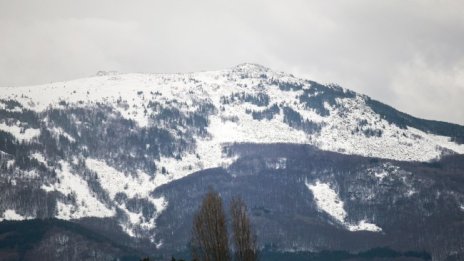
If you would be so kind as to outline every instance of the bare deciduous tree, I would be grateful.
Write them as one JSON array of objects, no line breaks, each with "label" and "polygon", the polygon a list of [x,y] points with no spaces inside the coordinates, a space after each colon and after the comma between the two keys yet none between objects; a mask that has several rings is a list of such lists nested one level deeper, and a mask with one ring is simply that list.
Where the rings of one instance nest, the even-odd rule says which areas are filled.
[{"label": "bare deciduous tree", "polygon": [[207,261],[230,261],[228,242],[228,238],[226,220],[224,212],[222,200],[218,193],[211,190],[204,197],[200,208],[194,217],[193,223],[192,240],[192,255],[196,260]]},{"label": "bare deciduous tree", "polygon": [[235,251],[235,256],[237,261],[256,261],[258,256],[257,253],[257,249],[256,238],[253,233],[245,202],[239,197],[234,197],[231,202],[232,227],[233,237],[232,235]]}]

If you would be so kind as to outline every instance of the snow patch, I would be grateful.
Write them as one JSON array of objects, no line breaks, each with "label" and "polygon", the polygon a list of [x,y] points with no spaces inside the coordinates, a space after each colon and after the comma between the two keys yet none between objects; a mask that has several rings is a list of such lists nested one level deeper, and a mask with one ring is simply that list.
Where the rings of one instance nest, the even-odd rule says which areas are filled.
[{"label": "snow patch", "polygon": [[33,219],[33,217],[28,216],[24,216],[20,214],[17,213],[16,210],[12,209],[8,209],[6,210],[5,210],[0,219],[0,222],[4,220],[22,221],[23,220]]},{"label": "snow patch", "polygon": [[76,140],[69,134],[62,129],[63,128],[58,127],[54,127],[49,129],[54,135],[57,138],[59,138],[60,135],[63,136],[71,142],[75,142]]},{"label": "snow patch", "polygon": [[341,223],[343,223],[347,215],[346,211],[344,209],[344,203],[340,199],[335,191],[327,184],[318,181],[314,184],[305,183],[307,187],[313,194],[318,208],[322,210],[328,214]]},{"label": "snow patch", "polygon": [[39,162],[45,165],[46,166],[48,165],[43,154],[39,153],[34,153],[30,156],[35,159]]},{"label": "snow patch", "polygon": [[16,125],[12,125],[10,126],[4,123],[0,123],[0,130],[7,132],[8,132],[14,136],[17,140],[22,141],[29,141],[36,137],[40,135],[40,129],[26,128],[21,127]]},{"label": "snow patch", "polygon": [[382,180],[388,176],[389,174],[389,173],[385,171],[382,171],[374,173],[374,176],[379,179]]},{"label": "snow patch", "polygon": [[20,175],[24,178],[32,179],[39,178],[39,173],[34,169],[31,170],[23,171],[20,170]]},{"label": "snow patch", "polygon": [[331,188],[329,184],[318,181],[313,184],[305,182],[305,184],[309,190],[313,193],[315,201],[318,208],[328,214],[337,221],[346,227],[349,231],[364,231],[379,232],[383,230],[375,224],[369,223],[365,220],[360,221],[354,225],[347,222],[346,223],[347,213],[344,208],[344,203],[339,197],[337,193]]},{"label": "snow patch", "polygon": [[150,194],[155,188],[167,182],[168,180],[165,176],[160,174],[155,177],[151,177],[140,170],[135,176],[128,173],[123,173],[106,164],[105,162],[90,158],[86,160],[87,167],[97,173],[98,180],[102,188],[107,191],[110,198],[114,200],[117,193],[123,193],[129,198],[144,198],[149,200],[156,208],[156,215],[150,219],[145,218],[142,212],[136,213],[130,211],[124,203],[121,204],[117,203],[118,208],[125,212],[128,218],[127,222],[120,222],[121,228],[129,235],[133,237],[137,237],[137,228],[140,228],[144,230],[150,230],[156,228],[156,219],[164,210],[168,204],[164,197],[157,198],[153,198]]},{"label": "snow patch", "polygon": [[364,231],[381,232],[382,230],[382,229],[376,225],[371,223],[369,223],[365,220],[361,220],[358,224],[354,225],[348,225],[348,229],[351,231]]},{"label": "snow patch", "polygon": [[386,162],[374,167],[367,169],[367,173],[370,175],[374,175],[373,176],[381,181],[392,176],[393,175],[399,175],[400,171],[400,167],[396,166],[389,162]]},{"label": "snow patch", "polygon": [[13,159],[9,160],[8,159],[6,166],[7,164],[7,168],[10,168],[14,166],[16,161]]},{"label": "snow patch", "polygon": [[100,202],[96,195],[90,189],[86,181],[78,175],[71,172],[71,168],[67,162],[61,161],[60,160],[61,170],[57,169],[57,177],[60,182],[50,185],[42,185],[42,189],[48,192],[54,191],[58,191],[67,196],[75,197],[75,204],[70,204],[60,201],[57,202],[57,218],[68,220],[71,219],[77,219],[85,217],[110,217],[115,215],[115,210],[107,207],[104,203]]}]

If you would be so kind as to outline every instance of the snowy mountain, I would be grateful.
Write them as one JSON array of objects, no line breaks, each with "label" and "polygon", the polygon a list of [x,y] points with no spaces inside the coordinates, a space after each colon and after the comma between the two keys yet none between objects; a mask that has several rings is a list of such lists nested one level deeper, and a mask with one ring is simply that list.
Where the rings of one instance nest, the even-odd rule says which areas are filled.
[{"label": "snowy mountain", "polygon": [[[464,169],[460,161],[464,152],[464,126],[415,118],[382,103],[336,85],[325,85],[253,64],[243,64],[227,70],[180,74],[125,74],[99,72],[95,77],[35,86],[0,88],[0,186],[3,194],[0,198],[0,220],[22,220],[53,217],[83,223],[93,229],[101,218],[114,225],[106,230],[119,229],[129,245],[135,241],[170,250],[185,247],[185,241],[173,239],[172,234],[177,228],[185,239],[193,207],[183,204],[189,200],[198,201],[202,191],[211,183],[226,195],[229,185],[245,177],[253,179],[250,184],[257,187],[269,178],[260,172],[299,172],[297,176],[273,182],[269,188],[278,189],[280,185],[297,182],[301,191],[293,196],[305,197],[304,202],[287,211],[293,211],[305,206],[314,210],[304,214],[323,218],[326,227],[350,233],[390,234],[391,224],[375,214],[383,210],[373,206],[386,200],[393,210],[398,200],[412,206],[420,201],[435,205],[445,193],[453,206],[452,216],[464,217],[464,192],[450,182],[431,177],[421,177],[421,168],[436,170],[457,177],[461,183]],[[273,143],[278,151],[289,146],[309,146],[300,156],[290,153],[266,157],[258,156],[257,151],[266,152]],[[323,244],[302,244],[300,235],[295,231],[293,249],[324,250]],[[219,181],[195,184],[204,179],[205,170],[228,180],[223,184]],[[319,155],[327,155],[317,167],[307,169],[305,162]],[[331,159],[345,158],[346,167],[334,167]],[[242,192],[258,208],[251,188]],[[348,250],[353,248],[326,239],[334,250],[336,244]],[[266,240],[278,244],[277,239],[260,231]],[[433,201],[427,194],[432,187],[438,195]],[[186,218],[174,225],[172,214]],[[433,209],[416,213],[435,215]],[[248,144],[245,150],[235,148],[241,144]],[[462,238],[449,244],[451,249],[459,242]],[[341,173],[355,176],[341,178]],[[290,245],[283,244],[282,248],[291,249]],[[436,182],[446,185],[434,187]],[[189,196],[180,194],[187,191]]]},{"label": "snowy mountain", "polygon": [[[345,153],[401,160],[428,161],[439,157],[446,152],[464,153],[464,132],[462,126],[447,124],[444,128],[440,128],[443,124],[415,119],[407,115],[398,115],[395,119],[391,108],[364,96],[334,85],[325,86],[312,81],[301,79],[254,64],[243,64],[229,70],[197,73],[164,75],[156,74],[105,74],[100,72],[97,77],[38,86],[2,88],[1,98],[5,101],[12,100],[19,102],[19,106],[3,104],[3,108],[10,112],[21,112],[22,108],[36,112],[46,112],[49,108],[63,109],[67,107],[82,108],[97,106],[109,106],[116,115],[133,122],[142,128],[161,124],[164,129],[176,132],[168,120],[161,118],[172,116],[161,114],[172,112],[184,117],[201,117],[208,123],[194,122],[193,128],[204,128],[207,137],[201,133],[192,133],[199,146],[194,150],[203,155],[212,148],[216,151],[219,144],[234,142],[286,142],[317,145],[321,149]],[[3,122],[1,129],[15,134],[18,139],[27,140],[39,135],[39,129],[23,127],[21,123],[11,126]],[[223,160],[214,153],[212,167]],[[453,142],[450,138],[460,138],[461,145]],[[69,135],[65,137],[74,142],[73,137]],[[54,131],[61,134],[59,128]],[[208,144],[200,147],[204,143]]]}]

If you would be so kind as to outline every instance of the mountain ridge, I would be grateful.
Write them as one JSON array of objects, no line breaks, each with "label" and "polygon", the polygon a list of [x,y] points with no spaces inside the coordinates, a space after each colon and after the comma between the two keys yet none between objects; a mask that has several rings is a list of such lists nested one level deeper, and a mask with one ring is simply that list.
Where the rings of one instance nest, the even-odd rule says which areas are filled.
[{"label": "mountain ridge", "polygon": [[[322,85],[318,83],[294,77],[288,74],[273,71],[268,68],[259,65],[246,63],[227,70],[182,74],[131,74],[109,75],[31,87],[16,87],[3,97],[23,100],[23,104],[34,103],[30,109],[38,111],[44,110],[51,104],[56,104],[68,102],[86,104],[90,101],[115,103],[121,101],[124,96],[130,97],[125,102],[126,110],[118,110],[125,118],[134,120],[141,126],[147,125],[149,117],[145,116],[148,103],[139,97],[145,91],[166,96],[167,102],[178,100],[189,101],[192,108],[194,103],[208,102],[217,108],[225,105],[219,100],[233,94],[252,96],[245,98],[245,109],[254,110],[282,104],[289,108],[288,114],[294,114],[302,120],[308,120],[312,123],[317,123],[323,117],[329,116],[330,110],[325,106],[333,107],[338,105],[339,100],[347,100],[359,99],[350,104],[356,106],[366,106],[359,109],[359,113],[365,113],[369,109],[374,110],[372,116],[379,115],[386,119],[386,123],[395,125],[401,129],[406,129],[406,125],[422,131],[449,136],[460,144],[464,135],[464,127],[454,124],[419,119],[398,111],[389,106],[371,99],[365,95],[361,95],[335,85]],[[279,93],[274,91],[274,95],[287,95],[288,100],[273,98],[281,104],[257,105],[246,101],[246,99],[253,99],[253,95],[261,94],[269,100],[269,93],[271,86],[277,86],[283,91]],[[354,144],[325,144],[320,148],[338,151],[348,150],[348,153],[356,153],[357,150],[348,147]],[[364,131],[366,135],[378,135],[381,130],[378,125],[370,129],[368,125]],[[269,119],[279,112],[263,111],[268,115],[264,118],[258,110],[253,116],[254,118]],[[158,90],[163,84],[169,87],[169,83],[178,85],[175,92],[167,90]],[[245,78],[245,83],[241,87],[233,86],[241,78]],[[54,93],[47,98],[36,99],[43,96],[42,91]],[[296,109],[290,104],[293,100],[301,104]],[[464,152],[464,146],[450,150]],[[36,98],[30,99],[25,98],[30,92]],[[152,95],[147,99],[156,100],[158,95]],[[431,128],[426,125],[440,125],[440,128]],[[244,97],[232,97],[233,101],[240,100]],[[189,97],[182,92],[187,92],[196,98]],[[132,108],[141,104],[145,108]],[[324,143],[326,140],[320,138],[319,142]],[[215,85],[222,86],[219,91]],[[327,95],[317,95],[321,93],[330,93]],[[429,159],[438,157],[437,153]],[[288,95],[297,95],[296,99]],[[343,108],[349,111],[354,108]],[[103,92],[97,88],[105,88]],[[232,117],[235,115],[227,115],[224,117]],[[19,92],[23,98],[18,98]],[[309,143],[309,140],[299,142]],[[364,117],[354,115],[360,119]],[[74,93],[65,93],[70,90]],[[23,89],[21,93],[17,88]],[[373,120],[381,121],[381,118]],[[393,157],[393,154],[385,157]],[[82,93],[83,89],[87,92]]]}]

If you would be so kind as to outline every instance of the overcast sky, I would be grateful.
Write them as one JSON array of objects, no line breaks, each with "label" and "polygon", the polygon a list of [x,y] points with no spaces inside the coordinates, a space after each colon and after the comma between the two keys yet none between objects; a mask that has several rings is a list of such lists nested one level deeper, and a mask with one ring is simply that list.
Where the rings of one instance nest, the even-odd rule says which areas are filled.
[{"label": "overcast sky", "polygon": [[184,72],[223,69],[245,62],[252,62],[324,83],[337,83],[344,87],[363,93],[415,116],[464,124],[464,1],[434,0],[348,0],[315,1],[303,0],[164,0],[103,1],[91,0],[44,0],[38,1],[0,0],[0,86],[13,86],[37,84],[89,76],[100,70],[116,70],[120,72]]}]

